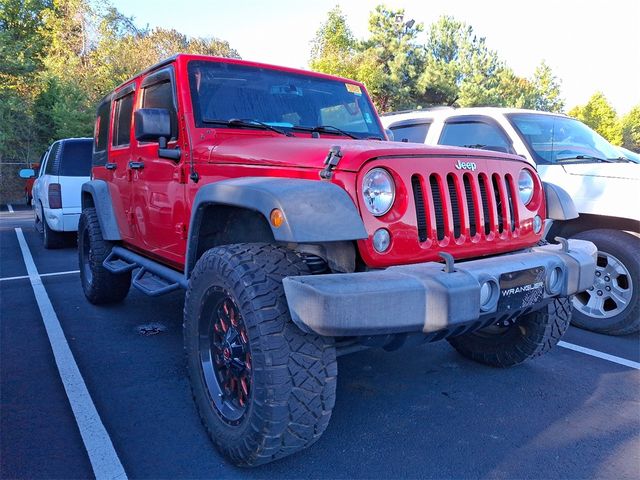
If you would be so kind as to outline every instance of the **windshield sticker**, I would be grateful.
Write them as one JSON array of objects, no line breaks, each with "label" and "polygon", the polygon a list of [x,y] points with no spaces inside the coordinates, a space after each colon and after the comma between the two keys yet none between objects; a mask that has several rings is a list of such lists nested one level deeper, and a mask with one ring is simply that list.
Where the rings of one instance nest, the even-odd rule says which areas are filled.
[{"label": "windshield sticker", "polygon": [[365,122],[368,124],[370,124],[374,121],[373,120],[371,116],[368,112],[365,112],[364,115]]},{"label": "windshield sticker", "polygon": [[345,83],[345,84],[347,91],[356,95],[362,95],[362,91],[360,87],[360,86],[349,83]]}]

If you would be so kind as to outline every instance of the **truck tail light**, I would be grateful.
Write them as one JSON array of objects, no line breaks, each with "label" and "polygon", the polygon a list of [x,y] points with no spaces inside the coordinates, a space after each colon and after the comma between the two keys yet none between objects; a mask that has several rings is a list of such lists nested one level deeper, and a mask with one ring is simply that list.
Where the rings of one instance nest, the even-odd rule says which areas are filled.
[{"label": "truck tail light", "polygon": [[48,196],[49,208],[54,209],[58,209],[62,208],[61,193],[61,185],[58,183],[49,184],[48,191]]}]

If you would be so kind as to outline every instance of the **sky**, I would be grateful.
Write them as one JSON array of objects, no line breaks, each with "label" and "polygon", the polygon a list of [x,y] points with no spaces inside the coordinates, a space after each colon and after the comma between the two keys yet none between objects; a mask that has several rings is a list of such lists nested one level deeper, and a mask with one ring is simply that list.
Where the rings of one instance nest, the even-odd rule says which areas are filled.
[{"label": "sky", "polygon": [[[640,103],[640,0],[532,0],[525,2],[521,0],[386,0],[387,7],[405,9],[405,19],[423,23],[426,28],[442,15],[450,15],[471,25],[479,36],[486,37],[487,44],[520,76],[529,77],[543,59],[562,82],[562,94],[566,101],[566,109],[585,103],[594,92],[601,90],[621,116]],[[312,40],[329,10],[338,4],[346,16],[348,24],[357,38],[367,38],[369,12],[382,1],[347,0],[180,0],[111,0],[124,15],[133,16],[138,26],[173,28],[189,36],[215,37],[228,41],[244,59],[298,68],[307,68]]]}]

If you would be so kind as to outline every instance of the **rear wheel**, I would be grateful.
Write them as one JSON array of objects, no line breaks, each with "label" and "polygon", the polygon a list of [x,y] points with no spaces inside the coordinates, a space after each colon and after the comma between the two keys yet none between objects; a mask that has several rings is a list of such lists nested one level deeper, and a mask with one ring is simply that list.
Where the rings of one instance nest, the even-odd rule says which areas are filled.
[{"label": "rear wheel", "polygon": [[85,208],[80,216],[78,228],[78,251],[81,282],[85,296],[92,304],[106,304],[120,302],[127,296],[131,282],[131,272],[119,274],[113,274],[104,267],[103,263],[113,247],[113,243],[103,239],[95,208]]},{"label": "rear wheel", "polygon": [[448,339],[449,343],[462,355],[477,362],[496,367],[508,367],[516,365],[545,353],[556,345],[568,328],[571,318],[571,308],[569,299],[564,297],[556,299],[551,303],[539,310],[520,317],[514,323],[507,327],[491,326],[481,330]]},{"label": "rear wheel", "polygon": [[51,229],[48,224],[43,210],[41,210],[42,216],[41,218],[43,230],[43,244],[46,249],[56,249],[64,247],[67,239],[64,232],[58,232]]},{"label": "rear wheel", "polygon": [[640,331],[640,303],[639,299],[640,279],[640,239],[624,231],[601,229],[582,232],[574,237],[576,238],[591,241],[598,247],[598,254],[594,285],[586,291],[576,295],[573,300],[574,313],[572,323],[579,327],[601,333],[613,335],[625,335]]},{"label": "rear wheel", "polygon": [[184,339],[193,396],[202,421],[215,445],[224,456],[238,466],[254,466],[290,455],[314,443],[321,435],[328,424],[335,401],[337,366],[333,339],[302,332],[291,320],[282,284],[283,277],[310,273],[302,258],[285,248],[264,244],[237,244],[211,249],[200,258],[189,281],[184,310]]}]

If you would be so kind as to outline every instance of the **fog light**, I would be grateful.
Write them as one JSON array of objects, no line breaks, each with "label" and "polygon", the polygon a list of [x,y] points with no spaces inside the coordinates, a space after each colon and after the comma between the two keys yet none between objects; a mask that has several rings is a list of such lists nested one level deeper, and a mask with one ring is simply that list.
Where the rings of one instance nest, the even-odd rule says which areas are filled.
[{"label": "fog light", "polygon": [[374,248],[377,252],[381,253],[385,251],[389,248],[390,242],[390,233],[386,229],[382,228],[376,231],[373,236],[373,244]]},{"label": "fog light", "polygon": [[493,309],[497,301],[498,295],[498,286],[494,280],[488,280],[481,283],[480,296],[480,307],[482,311],[488,311]]},{"label": "fog light", "polygon": [[562,284],[563,278],[563,271],[560,267],[556,267],[552,268],[549,274],[547,282],[547,288],[548,292],[552,294],[556,294],[560,292]]},{"label": "fog light", "polygon": [[534,217],[533,224],[534,233],[538,234],[541,231],[543,224],[542,220],[540,216],[537,215]]}]

